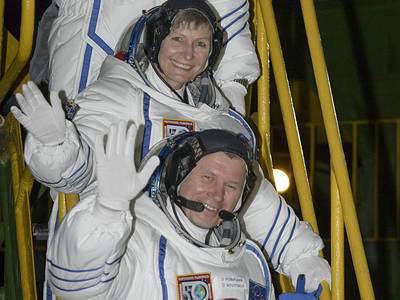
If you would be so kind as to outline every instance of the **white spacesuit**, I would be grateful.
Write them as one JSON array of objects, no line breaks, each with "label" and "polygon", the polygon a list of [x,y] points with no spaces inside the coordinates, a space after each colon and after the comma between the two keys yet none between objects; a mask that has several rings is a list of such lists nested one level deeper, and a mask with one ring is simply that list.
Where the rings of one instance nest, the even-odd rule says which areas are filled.
[{"label": "white spacesuit", "polygon": [[[141,143],[137,143],[141,151],[137,151],[141,156],[145,155],[150,147],[159,140],[179,132],[204,130],[210,128],[219,128],[228,129],[245,137],[253,148],[256,148],[254,136],[250,128],[240,115],[234,111],[228,109],[229,105],[217,90],[215,101],[211,107],[204,103],[198,103],[187,86],[186,91],[189,98],[187,104],[180,102],[180,98],[185,92],[185,88],[176,92],[181,96],[172,92],[157,75],[151,65],[143,72],[153,87],[149,86],[140,73],[125,62],[109,55],[102,65],[97,79],[77,96],[75,103],[80,107],[72,122],[66,121],[66,132],[61,141],[48,144],[42,143],[31,133],[27,124],[28,132],[25,144],[25,161],[37,180],[57,191],[69,193],[80,193],[81,199],[89,196],[96,187],[93,151],[93,140],[97,135],[106,133],[111,125],[119,120],[132,121],[138,126]],[[330,280],[330,270],[327,262],[318,257],[318,252],[324,247],[320,237],[314,233],[308,223],[299,221],[293,211],[277,193],[273,187],[260,172],[257,186],[244,212],[243,218],[247,234],[267,252],[275,269],[279,272],[291,277],[294,282],[300,272],[306,274],[308,289],[314,290],[322,280]],[[57,203],[55,203],[49,224],[50,240],[57,222]],[[42,96],[36,94],[33,98]],[[18,118],[14,109],[13,114]]]},{"label": "white spacesuit", "polygon": [[[146,195],[135,200],[135,230],[130,238],[132,219],[130,212],[110,212],[96,205],[94,199],[79,202],[66,217],[55,235],[53,245],[48,252],[48,262],[52,287],[61,299],[155,299],[171,299],[222,299],[226,298],[249,299],[249,294],[254,295],[263,295],[262,299],[275,299],[267,264],[262,253],[257,246],[249,241],[241,243],[230,252],[223,248],[200,248],[190,243],[178,234],[164,214]],[[197,298],[189,296],[198,285],[207,293],[212,292],[212,297]]]},{"label": "white spacesuit", "polygon": [[[222,144],[224,150],[236,155],[235,161],[244,156],[247,165],[251,166],[252,155],[247,149],[247,145],[229,132],[205,131],[176,136],[155,149],[160,155],[161,164],[153,174],[150,186],[158,190],[152,194],[153,200],[141,191],[141,186],[147,182],[150,171],[145,170],[138,176],[134,171],[129,172],[133,178],[137,179],[132,190],[122,183],[128,176],[112,172],[120,163],[131,165],[133,150],[120,150],[133,148],[134,138],[129,142],[114,143],[113,140],[122,141],[125,136],[126,123],[120,122],[115,132],[112,124],[108,138],[107,159],[100,159],[99,178],[105,179],[99,183],[98,192],[81,201],[66,215],[49,247],[48,260],[51,287],[63,299],[184,299],[188,300],[203,299],[275,299],[274,292],[266,260],[258,246],[246,240],[240,232],[240,224],[234,219],[221,220],[223,224],[207,229],[200,228],[190,221],[176,203],[170,198],[166,190],[170,190],[171,185],[176,186],[197,166],[190,163],[179,164],[173,156],[179,156],[184,161],[198,161],[204,157],[213,153],[227,154],[220,152]],[[226,198],[216,198],[215,187],[206,187],[208,197],[202,198],[197,195],[197,201],[203,200],[213,204],[231,201]],[[234,201],[239,201],[239,206],[246,201],[247,192],[253,187],[250,179],[241,179],[246,181],[243,194],[239,191]],[[216,238],[216,232],[226,232],[227,228],[233,229],[230,241],[221,247],[222,238]],[[129,198],[138,192],[139,196],[132,201],[133,218],[128,206]],[[213,241],[201,247],[207,232],[212,236]],[[232,180],[226,178],[224,172],[218,173],[211,171],[220,180]],[[118,197],[113,198],[115,185],[122,190]],[[121,208],[123,210],[109,210],[105,205]],[[242,170],[248,174],[245,178],[250,178],[248,167]],[[95,150],[97,154],[99,144],[95,144]],[[152,152],[148,155],[152,157],[156,153]],[[197,185],[193,181],[188,185]],[[187,235],[181,235],[184,229]],[[151,165],[148,170],[155,169]],[[104,148],[102,141],[99,146]]]}]

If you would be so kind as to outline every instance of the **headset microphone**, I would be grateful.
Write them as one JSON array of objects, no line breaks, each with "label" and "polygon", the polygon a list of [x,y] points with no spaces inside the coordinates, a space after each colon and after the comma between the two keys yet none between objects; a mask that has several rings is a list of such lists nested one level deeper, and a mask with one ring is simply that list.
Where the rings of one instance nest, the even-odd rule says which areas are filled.
[{"label": "headset microphone", "polygon": [[236,216],[234,216],[236,215],[230,212],[225,210],[221,210],[218,215],[219,215],[219,217],[225,221],[230,221],[234,220]]},{"label": "headset microphone", "polygon": [[[202,212],[205,208],[204,204],[195,201],[189,200],[181,196],[177,196],[177,203],[182,206],[191,210],[198,212]],[[235,214],[225,210],[221,210],[218,215],[219,217],[225,221],[231,221],[236,218]]]},{"label": "headset microphone", "polygon": [[203,211],[205,207],[204,206],[202,203],[189,200],[181,196],[178,196],[176,199],[177,203],[182,206],[194,211],[199,212]]},{"label": "headset microphone", "polygon": [[[177,196],[176,201],[178,204],[184,207],[197,212],[202,212],[205,208],[204,204],[195,201],[189,200],[181,196]],[[218,215],[220,218],[226,221],[231,221],[236,217],[235,214],[225,210],[221,210]]]}]

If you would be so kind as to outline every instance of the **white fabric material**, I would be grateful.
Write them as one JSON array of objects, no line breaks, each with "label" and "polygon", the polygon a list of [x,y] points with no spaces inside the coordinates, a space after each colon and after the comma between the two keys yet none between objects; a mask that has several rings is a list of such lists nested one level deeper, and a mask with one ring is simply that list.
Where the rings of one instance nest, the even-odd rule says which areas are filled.
[{"label": "white fabric material", "polygon": [[131,124],[127,130],[127,126],[126,122],[122,121],[111,126],[109,134],[107,135],[106,150],[104,150],[104,137],[100,135],[96,137],[95,146],[98,187],[98,199],[99,203],[106,207],[116,210],[128,210],[131,200],[144,188],[158,164],[160,160],[155,156],[150,158],[138,173],[134,161],[134,147],[137,129],[135,124]]},{"label": "white fabric material", "polygon": [[324,259],[318,256],[313,256],[311,257],[306,257],[295,261],[290,267],[289,271],[290,277],[293,283],[297,283],[297,279],[300,274],[304,274],[306,279],[305,286],[305,292],[311,292],[317,290],[320,283],[325,280],[331,287],[331,270],[328,262]]},{"label": "white fabric material", "polygon": [[[183,239],[176,232],[160,209],[144,194],[134,201],[134,226],[132,231],[132,217],[130,212],[115,212],[107,210],[97,204],[95,197],[93,196],[79,202],[65,217],[54,237],[48,251],[48,264],[52,288],[62,300],[75,299],[167,299],[196,299],[183,297],[190,292],[179,283],[179,276],[188,275],[202,275],[209,279],[214,299],[231,298],[244,300],[250,299],[251,285],[255,283],[264,287],[267,299],[275,299],[274,292],[266,262],[255,244],[244,240],[231,253],[221,248],[200,248]],[[178,297],[178,290],[182,293]]]},{"label": "white fabric material", "polygon": [[[106,56],[114,53],[117,43],[132,21],[142,14],[142,10],[151,8],[161,4],[165,0],[150,0],[146,1],[128,0],[57,0],[56,2],[59,7],[58,17],[53,24],[49,39],[50,62],[49,67],[49,84],[50,90],[64,91],[67,97],[71,99],[76,97],[79,92],[97,78],[102,63]],[[219,86],[235,79],[247,79],[251,84],[259,75],[259,64],[247,23],[249,15],[248,11],[249,5],[246,0],[210,0],[221,18],[221,24],[226,33],[227,45],[223,50],[223,56],[215,73],[215,78]],[[238,111],[244,111],[244,99],[240,99],[239,95],[243,94],[242,88],[233,85],[232,89],[239,90],[233,102]]]},{"label": "white fabric material", "polygon": [[226,82],[221,85],[221,90],[226,98],[231,103],[231,107],[243,115],[246,115],[245,106],[244,100],[247,93],[247,89],[241,84],[236,82]]},{"label": "white fabric material", "polygon": [[[209,231],[209,229],[206,229],[196,226],[187,218],[182,209],[177,206],[175,206],[175,210],[180,223],[182,224],[183,228],[187,231],[190,236],[194,237],[198,240],[204,242]],[[176,218],[170,201],[167,201],[166,206],[166,208],[169,214],[173,219],[173,220],[177,222],[177,218]],[[213,245],[217,245],[216,240],[214,240],[209,244]],[[214,235],[211,236],[214,237]]]},{"label": "white fabric material", "polygon": [[36,85],[31,81],[21,87],[24,95],[17,93],[16,97],[20,110],[15,106],[10,107],[15,118],[36,138],[43,144],[48,145],[55,145],[63,142],[65,137],[66,132],[65,115],[58,95],[55,91],[50,93],[50,105],[46,100]]},{"label": "white fabric material", "polygon": [[[93,140],[96,135],[107,133],[111,124],[120,120],[133,121],[138,127],[138,137],[144,142],[135,144],[142,148],[135,151],[146,153],[148,148],[163,138],[182,131],[216,128],[229,129],[234,132],[241,133],[254,145],[254,137],[249,127],[239,115],[232,111],[213,109],[206,105],[202,105],[198,108],[179,102],[166,86],[160,87],[160,91],[153,90],[145,85],[137,73],[127,64],[109,55],[105,60],[97,80],[77,97],[76,102],[81,108],[73,120],[79,134],[71,123],[67,121],[67,131],[65,143],[55,146],[52,152],[49,146],[44,146],[30,134],[27,135],[25,146],[25,160],[37,180],[61,192],[80,193],[81,199],[92,193],[96,183],[94,176],[93,153]],[[248,202],[243,217],[247,233],[267,251],[276,270],[287,275],[285,267],[301,257],[316,256],[323,245],[321,238],[313,232],[307,223],[299,221],[292,210],[264,177],[260,168],[259,180],[255,190]],[[221,108],[225,103],[220,94],[217,100]],[[55,223],[49,225],[50,241]],[[152,72],[151,68],[145,72]]]}]

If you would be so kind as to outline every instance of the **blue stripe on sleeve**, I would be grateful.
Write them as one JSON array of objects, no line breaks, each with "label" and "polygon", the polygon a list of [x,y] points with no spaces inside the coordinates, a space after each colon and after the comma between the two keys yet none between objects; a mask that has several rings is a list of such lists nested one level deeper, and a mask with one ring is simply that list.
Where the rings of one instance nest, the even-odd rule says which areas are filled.
[{"label": "blue stripe on sleeve", "polygon": [[111,278],[103,281],[103,280],[96,283],[90,286],[81,287],[81,288],[72,289],[68,289],[62,288],[56,285],[50,280],[49,280],[54,287],[60,290],[67,292],[75,292],[84,290],[92,288],[100,284],[107,283],[115,279],[117,277],[115,276]]},{"label": "blue stripe on sleeve", "polygon": [[105,265],[112,265],[116,263],[119,263],[122,257],[123,256],[118,257],[118,258],[111,262],[110,263],[106,262],[101,266],[89,269],[74,270],[59,266],[53,263],[52,260],[48,259],[48,258],[46,259],[49,264],[53,267],[59,269],[63,271],[74,273],[80,273],[91,272],[99,270],[103,268],[104,268]]},{"label": "blue stripe on sleeve", "polygon": [[224,29],[225,31],[231,26],[246,15],[248,13],[246,12],[240,15],[232,21],[225,26]]},{"label": "blue stripe on sleeve", "polygon": [[220,22],[224,19],[230,16],[242,8],[247,4],[247,1],[243,1],[245,2],[237,8],[228,13],[222,17],[221,18],[219,21]]},{"label": "blue stripe on sleeve", "polygon": [[291,213],[290,212],[289,208],[288,207],[288,215],[283,225],[275,242],[273,250],[270,256],[271,261],[272,260],[276,250],[276,248],[279,242],[284,230],[285,229],[288,222],[290,218]]},{"label": "blue stripe on sleeve", "polygon": [[228,39],[223,45],[224,46],[229,42],[237,35],[241,32],[246,28],[246,24],[244,24],[238,31],[231,35]]},{"label": "blue stripe on sleeve", "polygon": [[55,275],[53,272],[49,271],[49,274],[56,279],[61,281],[68,282],[81,282],[90,281],[98,278],[102,276],[103,275],[107,275],[109,274],[102,273],[96,276],[91,277],[82,279],[66,279]]},{"label": "blue stripe on sleeve", "polygon": [[296,222],[294,222],[290,235],[284,246],[281,250],[279,254],[278,259],[277,266],[281,265],[280,264],[281,254],[282,256],[283,252],[285,249],[288,243],[290,242],[294,232],[294,230],[296,226]]},{"label": "blue stripe on sleeve", "polygon": [[[89,146],[88,147],[88,154],[85,162],[75,171],[69,176],[64,178],[65,177],[61,177],[61,179],[56,182],[49,182],[41,180],[39,181],[42,183],[49,185],[54,185],[58,184],[63,181],[66,181],[66,183],[60,186],[52,186],[55,188],[65,187],[67,184],[78,183],[83,179],[87,177],[87,174],[85,174],[87,170],[89,165],[89,161],[91,156],[91,150]],[[81,174],[71,181],[68,181],[85,167],[86,165],[86,167]],[[80,177],[82,177],[80,181],[76,182]]]},{"label": "blue stripe on sleeve", "polygon": [[277,214],[276,215],[273,223],[264,241],[262,245],[262,249],[265,249],[265,246],[266,244],[269,239],[270,235],[271,235],[274,228],[280,215],[280,213],[282,205],[282,200],[280,197],[280,203]]}]

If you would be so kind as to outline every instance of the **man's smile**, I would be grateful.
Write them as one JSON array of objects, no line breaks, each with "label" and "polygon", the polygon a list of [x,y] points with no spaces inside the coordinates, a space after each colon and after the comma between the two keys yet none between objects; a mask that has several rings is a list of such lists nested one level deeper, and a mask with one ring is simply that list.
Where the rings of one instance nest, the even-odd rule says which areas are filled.
[{"label": "man's smile", "polygon": [[204,207],[209,210],[214,211],[215,211],[217,210],[218,209],[211,206],[207,205],[209,204],[204,204]]}]

